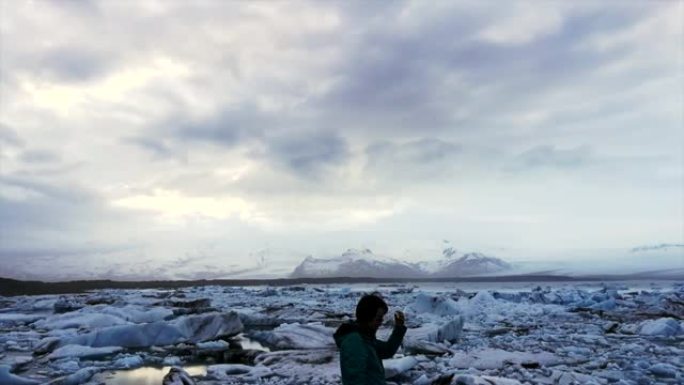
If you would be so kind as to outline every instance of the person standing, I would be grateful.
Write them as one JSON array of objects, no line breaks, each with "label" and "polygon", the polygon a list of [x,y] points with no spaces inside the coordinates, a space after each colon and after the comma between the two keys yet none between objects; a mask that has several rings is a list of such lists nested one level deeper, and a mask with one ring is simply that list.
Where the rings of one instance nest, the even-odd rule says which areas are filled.
[{"label": "person standing", "polygon": [[394,317],[395,323],[393,331],[387,341],[378,340],[375,335],[388,311],[388,307],[384,300],[376,295],[364,295],[357,304],[356,311],[356,320],[342,324],[333,335],[340,352],[340,361],[342,385],[385,385],[385,373],[382,359],[390,358],[395,354],[401,343],[406,332],[405,319],[404,314],[399,311],[395,312]]}]

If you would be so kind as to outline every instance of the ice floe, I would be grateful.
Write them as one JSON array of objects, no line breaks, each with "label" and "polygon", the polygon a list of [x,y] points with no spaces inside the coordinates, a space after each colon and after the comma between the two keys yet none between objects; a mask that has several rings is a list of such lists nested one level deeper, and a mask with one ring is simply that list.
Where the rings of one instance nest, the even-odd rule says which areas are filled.
[{"label": "ice floe", "polygon": [[237,314],[233,312],[226,313],[213,313],[191,316],[185,316],[173,321],[165,322],[155,322],[144,324],[125,325],[102,328],[88,333],[60,341],[60,345],[75,344],[95,347],[118,346],[130,348],[141,348],[156,345],[168,345],[183,341],[199,342],[214,339],[223,336],[230,336],[240,333],[243,327]]},{"label": "ice floe", "polygon": [[639,327],[638,330],[639,334],[650,336],[661,336],[668,337],[675,336],[684,332],[681,327],[680,323],[676,320],[672,318],[660,318],[660,319],[644,321]]},{"label": "ice floe", "polygon": [[271,331],[261,331],[250,334],[250,337],[268,346],[280,349],[311,349],[334,348],[335,344],[332,338],[334,332],[333,328],[327,327],[319,323],[311,323],[302,325],[298,323],[292,324],[283,324]]},{"label": "ice floe", "polygon": [[85,358],[99,358],[114,354],[123,350],[123,348],[119,346],[93,347],[77,345],[65,345],[51,352],[47,357],[49,359],[58,359],[70,357]]},{"label": "ice floe", "polygon": [[[680,384],[684,379],[684,285],[678,282],[639,283],[531,283],[491,284],[491,288],[465,284],[411,284],[303,285],[280,287],[191,287],[172,290],[99,290],[83,294],[0,297],[0,384],[94,385],[106,382],[107,374],[113,371],[177,366],[166,377],[164,385],[260,384],[265,385],[331,385],[340,383],[339,357],[332,335],[338,325],[353,318],[356,302],[365,293],[375,292],[384,297],[392,309],[406,311],[408,331],[398,354],[384,362],[388,385],[520,384],[539,385],[601,384],[634,385]],[[206,375],[190,375],[181,368],[200,363],[206,366]],[[392,317],[387,317],[377,336],[385,339],[393,325]]]}]

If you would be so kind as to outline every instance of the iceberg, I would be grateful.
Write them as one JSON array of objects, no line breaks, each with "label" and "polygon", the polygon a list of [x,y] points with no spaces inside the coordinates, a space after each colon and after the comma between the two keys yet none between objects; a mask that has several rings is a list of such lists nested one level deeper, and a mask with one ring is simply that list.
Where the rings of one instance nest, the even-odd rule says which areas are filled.
[{"label": "iceberg", "polygon": [[682,331],[680,325],[678,321],[672,318],[659,318],[661,319],[645,321],[640,324],[638,328],[638,333],[642,335],[651,336],[658,336],[669,337],[679,335]]},{"label": "iceberg", "polygon": [[120,352],[123,348],[116,346],[98,347],[96,348],[87,346],[75,345],[71,344],[58,348],[48,355],[47,358],[51,360],[70,357],[95,359]]},{"label": "iceberg", "polygon": [[279,349],[310,349],[335,348],[333,337],[334,329],[323,325],[318,323],[310,323],[302,325],[298,323],[288,324],[283,324],[271,331],[263,331],[250,334],[251,338],[269,346]]},{"label": "iceberg", "polygon": [[456,301],[452,300],[452,299],[440,296],[433,296],[423,293],[419,293],[416,297],[412,304],[411,304],[405,308],[405,312],[411,314],[424,314],[426,313],[439,316],[459,315],[461,311]]},{"label": "iceberg", "polygon": [[122,325],[99,329],[82,335],[61,340],[59,345],[63,346],[71,344],[95,347],[118,346],[129,348],[145,348],[143,347],[169,345],[184,341],[191,342],[199,342],[216,339],[225,336],[232,336],[242,332],[243,326],[236,312],[228,312],[226,313],[208,313],[200,315],[181,317],[177,320],[166,322],[156,322],[145,324]]}]

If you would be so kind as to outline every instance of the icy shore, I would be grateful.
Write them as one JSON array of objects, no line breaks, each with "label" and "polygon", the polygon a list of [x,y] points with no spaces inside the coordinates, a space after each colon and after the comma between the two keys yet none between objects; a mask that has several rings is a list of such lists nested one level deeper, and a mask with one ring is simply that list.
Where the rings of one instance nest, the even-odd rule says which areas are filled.
[{"label": "icy shore", "polygon": [[[191,377],[197,385],[257,383],[264,384],[339,384],[339,360],[331,335],[338,325],[352,317],[355,304],[363,293],[375,291],[384,297],[393,310],[404,310],[409,328],[403,347],[393,359],[384,361],[389,384],[617,384],[621,385],[680,384],[684,381],[684,282],[667,282],[634,284],[613,282],[589,287],[568,283],[525,285],[512,288],[442,285],[385,284],[381,285],[309,285],[274,287],[194,287],[171,290],[99,290],[81,294],[0,297],[0,384],[106,384],[113,371],[144,367],[207,365],[205,374]],[[391,316],[378,334],[382,338],[391,332]]]}]

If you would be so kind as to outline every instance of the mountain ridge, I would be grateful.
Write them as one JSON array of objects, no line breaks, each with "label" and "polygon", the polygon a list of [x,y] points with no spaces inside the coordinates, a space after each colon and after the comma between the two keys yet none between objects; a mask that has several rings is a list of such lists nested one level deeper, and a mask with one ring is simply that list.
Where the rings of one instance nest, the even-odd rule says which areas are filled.
[{"label": "mountain ridge", "polygon": [[340,255],[328,258],[315,258],[308,256],[289,274],[291,278],[355,277],[398,278],[424,278],[476,276],[485,274],[500,273],[512,269],[512,265],[499,258],[488,256],[477,252],[461,253],[451,247],[443,250],[441,260],[432,261],[406,262],[395,259],[376,255],[369,249],[348,249]]},{"label": "mountain ridge", "polygon": [[684,253],[684,244],[666,243],[662,243],[655,245],[646,245],[635,247],[630,250],[631,253],[640,252],[663,251],[669,251],[673,249],[680,250]]}]

